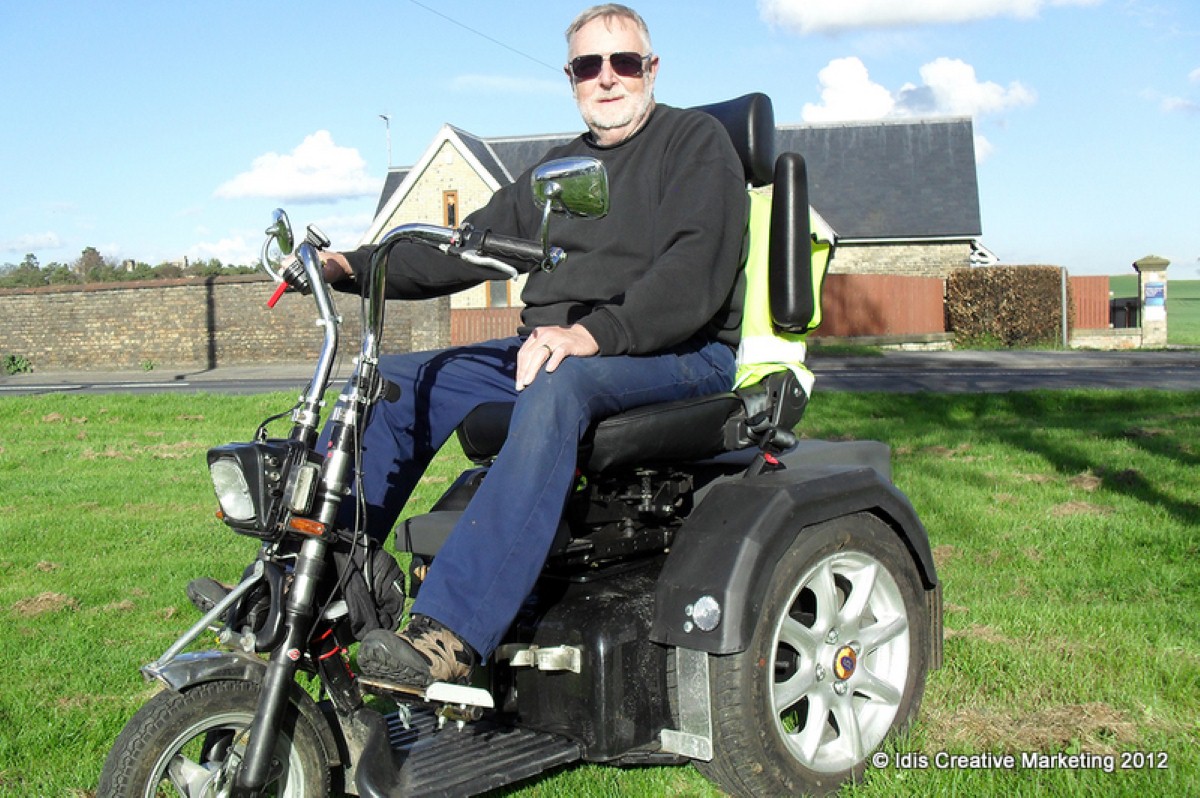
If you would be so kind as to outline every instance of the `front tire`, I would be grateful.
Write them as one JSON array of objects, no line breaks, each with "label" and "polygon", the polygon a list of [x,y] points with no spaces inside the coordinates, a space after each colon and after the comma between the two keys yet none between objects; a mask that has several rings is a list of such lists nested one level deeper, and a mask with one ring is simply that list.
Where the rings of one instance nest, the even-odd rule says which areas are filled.
[{"label": "front tire", "polygon": [[[181,693],[166,691],[157,694],[136,713],[117,738],[105,762],[97,792],[98,798],[156,798],[160,796],[184,796],[188,798],[227,796],[245,747],[240,733],[250,726],[257,708],[259,686],[245,681],[218,681],[205,683]],[[278,798],[326,798],[329,794],[330,766],[313,723],[293,705],[289,706],[275,749],[269,783],[264,794]]]},{"label": "front tire", "polygon": [[825,794],[862,775],[868,757],[892,731],[905,728],[915,716],[923,694],[928,663],[930,625],[922,584],[912,556],[893,529],[873,515],[861,513],[828,521],[803,530],[776,566],[765,596],[761,617],[747,649],[739,654],[709,657],[714,715],[714,760],[695,766],[725,789],[738,796]]}]

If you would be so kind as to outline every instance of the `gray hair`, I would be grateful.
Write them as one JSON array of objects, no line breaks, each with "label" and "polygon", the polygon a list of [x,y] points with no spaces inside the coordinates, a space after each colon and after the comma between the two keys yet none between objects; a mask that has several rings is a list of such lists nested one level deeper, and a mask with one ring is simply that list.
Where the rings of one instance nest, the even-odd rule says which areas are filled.
[{"label": "gray hair", "polygon": [[589,8],[580,13],[569,26],[566,31],[566,37],[569,48],[573,36],[586,25],[597,19],[604,19],[608,25],[614,19],[622,19],[631,22],[638,30],[641,35],[647,53],[652,51],[650,35],[647,25],[641,16],[631,8],[621,4],[613,3],[606,3]]}]

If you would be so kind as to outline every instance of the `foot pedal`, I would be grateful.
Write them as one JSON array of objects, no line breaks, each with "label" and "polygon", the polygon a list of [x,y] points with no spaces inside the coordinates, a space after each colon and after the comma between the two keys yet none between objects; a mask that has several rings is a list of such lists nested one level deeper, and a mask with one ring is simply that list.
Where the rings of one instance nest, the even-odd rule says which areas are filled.
[{"label": "foot pedal", "polygon": [[[493,696],[485,689],[436,681],[425,689],[372,677],[360,676],[359,681],[362,687],[369,692],[387,695],[401,701],[411,701],[417,698],[437,706],[435,711],[440,729],[448,721],[452,721],[461,729],[469,722],[479,721],[483,716],[484,712],[495,708]],[[411,712],[407,705],[401,704],[398,715],[407,728]]]},{"label": "foot pedal", "polygon": [[407,698],[416,698],[435,703],[452,704],[476,707],[483,709],[495,709],[494,699],[489,691],[480,688],[443,682],[434,682],[426,688],[421,688],[375,677],[359,675],[358,680],[361,686],[369,692]]}]

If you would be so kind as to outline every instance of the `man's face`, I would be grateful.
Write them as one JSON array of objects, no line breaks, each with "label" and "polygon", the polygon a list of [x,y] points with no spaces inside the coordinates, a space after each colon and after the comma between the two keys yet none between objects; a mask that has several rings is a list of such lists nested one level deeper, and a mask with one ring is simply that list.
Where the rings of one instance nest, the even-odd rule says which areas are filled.
[{"label": "man's face", "polygon": [[641,77],[625,77],[614,71],[607,57],[614,53],[627,52],[648,55],[648,49],[635,25],[621,18],[596,18],[576,32],[570,43],[568,61],[582,55],[606,55],[598,76],[587,80],[572,78],[573,90],[580,113],[598,143],[607,147],[619,143],[640,129],[653,108],[653,86],[658,64],[657,56],[643,62],[644,71]]}]

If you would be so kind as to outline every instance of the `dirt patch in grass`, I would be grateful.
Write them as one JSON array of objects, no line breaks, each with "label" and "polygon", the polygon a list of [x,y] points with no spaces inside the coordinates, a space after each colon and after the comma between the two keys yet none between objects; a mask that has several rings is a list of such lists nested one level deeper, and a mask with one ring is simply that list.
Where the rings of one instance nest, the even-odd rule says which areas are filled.
[{"label": "dirt patch in grass", "polygon": [[1090,492],[1094,492],[1101,486],[1103,481],[1101,477],[1090,472],[1085,472],[1069,479],[1068,484],[1075,488]]},{"label": "dirt patch in grass", "polygon": [[1080,501],[1072,501],[1057,505],[1050,510],[1051,517],[1061,517],[1079,515],[1101,516],[1110,515],[1114,512],[1111,508]]},{"label": "dirt patch in grass", "polygon": [[183,441],[173,444],[158,444],[139,448],[157,459],[183,459],[191,456],[199,451],[208,449],[207,445],[192,441]]},{"label": "dirt patch in grass", "polygon": [[947,446],[937,445],[926,447],[920,450],[920,453],[933,457],[949,459],[954,459],[961,462],[973,462],[979,459],[974,456],[968,456],[966,453],[972,449],[971,444],[962,444],[952,448]]},{"label": "dirt patch in grass", "polygon": [[952,561],[957,559],[961,556],[961,552],[959,548],[955,546],[947,544],[942,544],[933,548],[932,553],[935,565],[939,570]]},{"label": "dirt patch in grass", "polygon": [[19,600],[13,604],[12,608],[15,613],[24,617],[32,617],[67,609],[74,610],[79,608],[78,600],[64,594],[52,592],[44,592],[39,595]]},{"label": "dirt patch in grass", "polygon": [[118,450],[116,447],[110,445],[102,451],[98,451],[88,448],[81,454],[81,458],[85,460],[119,459],[123,460],[132,461],[134,458],[126,453]]},{"label": "dirt patch in grass", "polygon": [[1029,751],[1048,752],[1061,750],[1073,745],[1090,753],[1113,753],[1136,742],[1139,737],[1137,725],[1128,715],[1103,702],[1045,707],[1034,712],[1003,711],[992,708],[964,708],[944,717],[930,719],[937,727],[938,737],[952,747],[966,747],[974,750],[1016,752]]},{"label": "dirt patch in grass", "polygon": [[1105,471],[1101,472],[1104,481],[1120,488],[1130,488],[1145,484],[1147,482],[1140,472],[1135,469],[1127,469],[1119,471]]},{"label": "dirt patch in grass", "polygon": [[946,639],[959,638],[977,640],[988,643],[994,643],[1015,646],[1020,642],[1012,638],[1004,635],[994,628],[979,624],[973,624],[963,629],[945,628],[944,635]]}]

